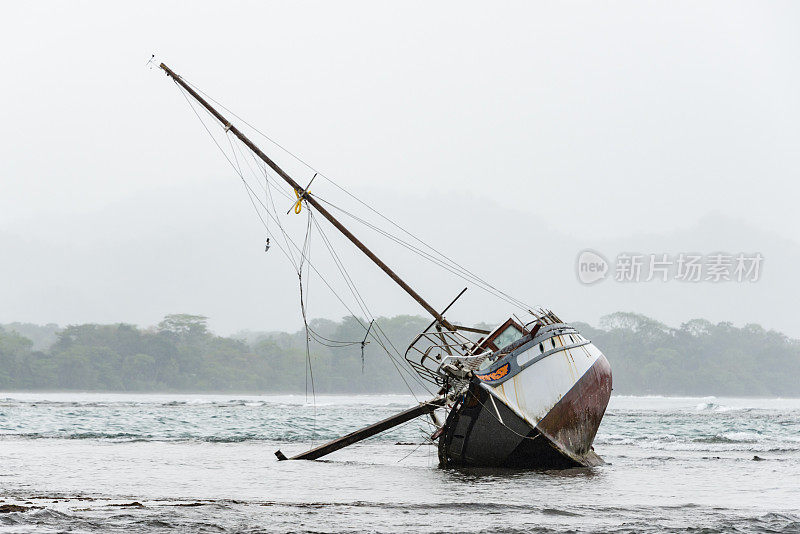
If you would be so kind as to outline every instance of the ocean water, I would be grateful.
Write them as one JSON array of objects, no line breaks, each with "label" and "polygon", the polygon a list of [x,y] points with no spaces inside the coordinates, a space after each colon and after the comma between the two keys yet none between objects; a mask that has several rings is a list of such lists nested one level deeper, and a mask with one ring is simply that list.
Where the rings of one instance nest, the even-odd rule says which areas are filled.
[{"label": "ocean water", "polygon": [[413,405],[411,396],[318,396],[314,403],[302,396],[158,395],[45,393],[0,393],[0,510],[12,503],[26,507],[25,511],[0,513],[0,532],[533,532],[800,532],[800,399],[667,398],[614,396],[595,442],[595,450],[609,463],[599,468],[539,472],[507,470],[438,468],[435,448],[424,443],[431,430],[425,419],[417,420],[317,461],[277,461],[273,453],[278,447],[290,456]]}]

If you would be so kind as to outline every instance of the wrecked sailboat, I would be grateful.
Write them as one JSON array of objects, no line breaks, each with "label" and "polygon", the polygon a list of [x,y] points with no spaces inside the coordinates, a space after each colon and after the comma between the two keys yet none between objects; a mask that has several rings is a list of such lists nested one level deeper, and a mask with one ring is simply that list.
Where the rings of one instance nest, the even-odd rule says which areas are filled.
[{"label": "wrecked sailboat", "polygon": [[[610,398],[611,388],[611,368],[604,355],[575,329],[562,321],[551,311],[522,324],[512,318],[500,325],[476,343],[469,346],[458,331],[437,330],[421,333],[410,348],[408,359],[421,375],[441,386],[443,392],[453,399],[446,421],[437,434],[440,463],[446,466],[491,466],[545,468],[562,468],[599,465],[603,461],[593,452],[592,443]],[[417,345],[427,342],[425,350]]]},{"label": "wrecked sailboat", "polygon": [[288,458],[279,450],[275,455],[280,459],[316,459],[418,417],[430,416],[437,428],[429,438],[437,444],[441,466],[485,466],[531,468],[563,468],[600,465],[602,461],[591,446],[609,401],[612,384],[611,367],[602,352],[576,330],[551,311],[526,309],[521,318],[515,314],[491,331],[454,324],[444,316],[463,292],[441,312],[435,309],[323,206],[320,198],[299,184],[202,96],[189,82],[161,62],[160,67],[184,93],[202,107],[222,128],[245,146],[252,154],[291,187],[296,197],[295,214],[305,206],[326,219],[433,317],[431,324],[412,341],[404,355],[406,364],[437,393],[433,398],[396,415],[301,454]]}]

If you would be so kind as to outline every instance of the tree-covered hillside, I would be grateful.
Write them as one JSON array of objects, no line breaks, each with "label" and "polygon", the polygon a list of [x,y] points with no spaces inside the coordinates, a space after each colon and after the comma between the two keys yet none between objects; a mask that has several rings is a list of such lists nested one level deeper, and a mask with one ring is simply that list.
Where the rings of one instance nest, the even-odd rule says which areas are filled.
[{"label": "tree-covered hillside", "polygon": [[[364,330],[352,316],[341,321],[313,320],[310,325],[314,333],[309,345],[312,368],[307,367],[305,333],[247,333],[234,337],[219,337],[208,330],[205,317],[181,314],[168,316],[156,327],[144,329],[128,324],[99,325],[89,324],[71,326],[58,330],[54,344],[42,350],[35,350],[34,342],[12,325],[0,326],[0,390],[164,391],[223,392],[301,392],[313,384],[317,393],[405,392],[413,377],[399,375],[394,362],[373,340],[362,349]],[[728,323],[713,324],[699,318],[674,329],[638,314],[617,313],[604,317],[597,327],[575,322],[576,327],[605,352],[613,367],[615,394],[800,396],[800,342],[753,324],[738,328]],[[378,319],[379,326],[401,355],[410,340],[429,322],[413,315]],[[26,325],[29,332],[47,333],[55,327],[49,324],[42,330]]]},{"label": "tree-covered hillside", "polygon": [[631,394],[763,396],[800,396],[800,342],[781,333],[753,324],[738,328],[727,322],[715,324],[703,319],[697,319],[684,323],[678,328],[671,328],[642,315],[619,312],[602,318],[597,329],[581,323],[576,323],[578,329],[604,351],[612,365],[615,393]]}]

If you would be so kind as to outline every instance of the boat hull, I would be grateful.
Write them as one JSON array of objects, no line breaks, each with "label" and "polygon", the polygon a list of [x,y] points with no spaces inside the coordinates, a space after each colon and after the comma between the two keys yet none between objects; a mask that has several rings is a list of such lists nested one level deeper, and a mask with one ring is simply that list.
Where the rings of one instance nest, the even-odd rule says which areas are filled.
[{"label": "boat hull", "polygon": [[603,462],[593,451],[592,444],[610,397],[612,382],[611,368],[605,356],[589,342],[572,344],[561,336],[554,336],[549,354],[537,343],[513,356],[524,368],[497,384],[475,379],[460,401],[451,410],[439,442],[440,463],[445,466],[479,466],[554,469],[598,465]]}]

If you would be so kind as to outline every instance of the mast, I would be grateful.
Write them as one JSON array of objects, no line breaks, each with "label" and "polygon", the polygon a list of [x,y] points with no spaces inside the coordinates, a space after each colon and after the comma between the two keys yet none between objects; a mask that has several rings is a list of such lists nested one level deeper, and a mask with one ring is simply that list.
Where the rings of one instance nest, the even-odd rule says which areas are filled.
[{"label": "mast", "polygon": [[300,197],[313,207],[393,280],[442,325],[449,330],[457,329],[448,321],[367,247],[340,222],[318,202],[281,168],[237,128],[233,125],[190,86],[177,74],[162,62],[160,68],[214,116],[225,128],[233,134],[295,190]]}]

